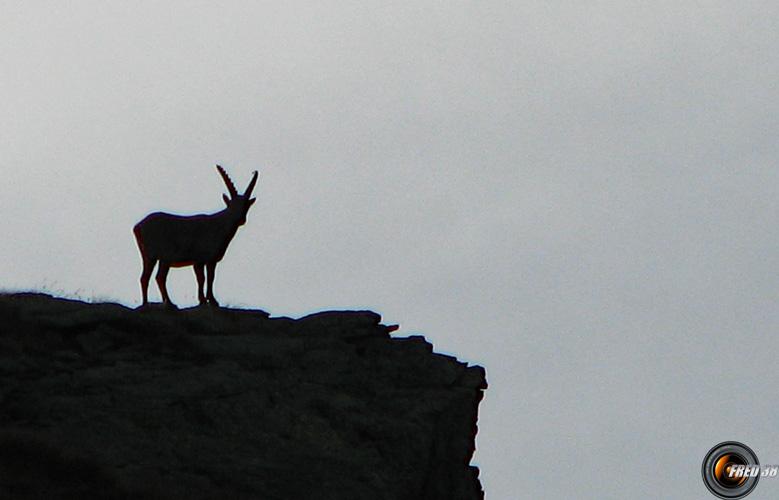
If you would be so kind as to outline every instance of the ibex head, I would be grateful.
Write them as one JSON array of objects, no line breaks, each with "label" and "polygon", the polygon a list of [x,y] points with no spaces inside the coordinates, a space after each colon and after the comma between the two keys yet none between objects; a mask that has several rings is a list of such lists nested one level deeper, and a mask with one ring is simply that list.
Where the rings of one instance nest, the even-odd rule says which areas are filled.
[{"label": "ibex head", "polygon": [[233,183],[226,172],[221,166],[217,165],[216,167],[223,179],[229,192],[229,196],[223,193],[223,199],[227,207],[228,211],[233,212],[237,217],[239,226],[245,224],[246,220],[246,215],[249,209],[255,202],[257,198],[250,198],[258,177],[258,172],[254,170],[252,178],[246,190],[242,195],[238,193]]}]

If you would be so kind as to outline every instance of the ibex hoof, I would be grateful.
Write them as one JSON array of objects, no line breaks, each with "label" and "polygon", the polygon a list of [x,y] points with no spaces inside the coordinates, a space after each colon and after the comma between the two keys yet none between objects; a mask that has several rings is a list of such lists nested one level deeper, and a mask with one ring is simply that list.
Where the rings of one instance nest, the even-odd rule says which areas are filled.
[{"label": "ibex hoof", "polygon": [[164,303],[165,308],[171,310],[178,310],[179,308],[174,303],[170,302],[165,302],[167,303]]}]

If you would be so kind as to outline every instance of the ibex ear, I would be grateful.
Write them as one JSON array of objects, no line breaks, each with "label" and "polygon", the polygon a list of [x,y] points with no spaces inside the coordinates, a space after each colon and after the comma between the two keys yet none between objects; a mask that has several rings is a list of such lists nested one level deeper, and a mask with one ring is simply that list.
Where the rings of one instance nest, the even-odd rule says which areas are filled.
[{"label": "ibex ear", "polygon": [[247,206],[251,207],[256,201],[256,198],[251,198],[249,201],[249,205]]},{"label": "ibex ear", "polygon": [[223,199],[226,205],[229,206],[231,201],[229,197],[225,194],[223,194]]}]

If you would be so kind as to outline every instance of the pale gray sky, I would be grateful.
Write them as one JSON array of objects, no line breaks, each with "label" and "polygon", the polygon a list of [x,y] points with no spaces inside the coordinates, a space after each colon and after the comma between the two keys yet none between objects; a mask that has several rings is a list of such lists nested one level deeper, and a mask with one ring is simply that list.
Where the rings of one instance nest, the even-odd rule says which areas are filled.
[{"label": "pale gray sky", "polygon": [[[0,0],[0,285],[139,304],[140,261],[130,227],[152,210],[192,213],[221,210],[223,186],[213,164],[225,165],[240,188],[258,168],[257,202],[217,271],[216,293],[223,303],[263,308],[276,315],[296,315],[327,308],[371,308],[403,326],[400,334],[424,333],[438,350],[487,367],[490,386],[480,412],[477,460],[488,499],[710,498],[699,476],[703,455],[720,440],[742,440],[766,463],[779,463],[779,367],[779,173],[776,135],[779,130],[779,5],[774,2],[459,2],[104,2],[21,2]],[[196,303],[193,273],[174,269],[168,282],[173,299],[183,306]],[[749,500],[777,498],[779,480],[762,480]]]}]

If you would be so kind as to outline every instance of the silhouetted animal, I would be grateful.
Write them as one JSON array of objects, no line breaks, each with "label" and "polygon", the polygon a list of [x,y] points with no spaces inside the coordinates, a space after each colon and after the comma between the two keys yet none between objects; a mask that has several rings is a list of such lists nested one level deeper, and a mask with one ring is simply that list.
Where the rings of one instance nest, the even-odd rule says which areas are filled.
[{"label": "silhouetted animal", "polygon": [[[209,304],[219,306],[213,294],[213,284],[216,265],[223,257],[228,246],[239,226],[245,224],[248,211],[257,198],[250,198],[258,177],[258,172],[254,170],[252,178],[245,192],[240,195],[224,169],[217,164],[216,168],[224,180],[230,195],[222,195],[227,208],[217,213],[184,216],[158,212],[150,214],[134,226],[133,230],[143,261],[143,270],[140,280],[142,293],[143,305],[148,305],[148,284],[155,264],[159,261],[156,279],[164,304],[172,308],[176,307],[170,300],[166,287],[166,279],[170,267],[193,266],[198,285],[198,300],[201,305]],[[207,293],[204,293],[204,268],[207,273]]]}]

